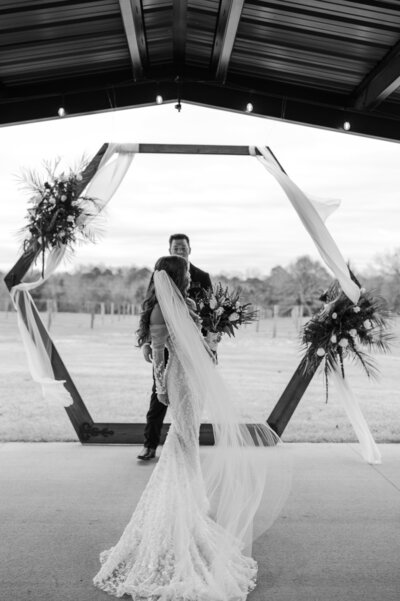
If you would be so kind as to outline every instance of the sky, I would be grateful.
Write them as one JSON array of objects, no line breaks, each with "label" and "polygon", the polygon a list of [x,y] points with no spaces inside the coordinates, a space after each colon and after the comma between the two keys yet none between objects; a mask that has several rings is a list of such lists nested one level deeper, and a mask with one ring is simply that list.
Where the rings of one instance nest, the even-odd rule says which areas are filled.
[{"label": "sky", "polygon": [[[400,246],[400,144],[355,135],[350,132],[334,132],[255,116],[211,109],[184,103],[179,114],[172,103],[78,117],[68,117],[1,128],[0,175],[1,184],[0,223],[0,270],[7,272],[21,255],[21,243],[17,233],[23,227],[29,195],[22,189],[17,176],[26,168],[43,171],[42,161],[61,157],[64,166],[75,166],[83,155],[92,157],[104,142],[174,143],[252,145],[269,145],[287,173],[305,193],[323,198],[340,198],[341,206],[329,218],[326,224],[346,260],[359,272],[369,269],[378,254],[389,252]],[[171,233],[184,232],[191,237],[192,263],[213,274],[224,273],[248,277],[267,275],[275,265],[287,266],[299,256],[306,255],[319,259],[317,251],[282,189],[254,157],[185,156],[184,155],[136,155],[125,179],[109,204],[101,225],[103,232],[97,243],[82,245],[61,269],[71,271],[82,265],[152,267],[158,257],[168,253],[168,238]]]}]

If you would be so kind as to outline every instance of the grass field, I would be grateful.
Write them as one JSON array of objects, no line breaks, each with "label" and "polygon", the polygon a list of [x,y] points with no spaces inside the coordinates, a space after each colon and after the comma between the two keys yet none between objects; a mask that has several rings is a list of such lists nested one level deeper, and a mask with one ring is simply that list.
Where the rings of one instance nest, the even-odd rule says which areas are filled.
[{"label": "grass field", "polygon": [[[128,316],[119,318],[106,315],[103,322],[97,315],[94,329],[90,329],[90,316],[85,314],[59,314],[54,317],[51,331],[53,339],[95,421],[112,421],[143,422],[147,411],[151,384],[151,366],[145,363],[140,350],[135,347],[134,333],[137,326],[137,317]],[[288,318],[278,320],[277,337],[272,339],[272,320],[261,320],[257,331],[255,323],[243,328],[234,339],[223,339],[219,347],[219,369],[237,391],[240,412],[247,421],[265,421],[298,364],[301,356],[294,322]],[[15,314],[0,313],[0,440],[7,441],[77,440],[76,435],[62,407],[48,405],[42,398],[39,386],[31,380],[24,351],[17,328]],[[376,440],[382,442],[400,442],[400,320],[396,327],[399,338],[394,345],[392,355],[376,355],[381,373],[380,381],[369,380],[357,366],[348,364],[346,373]],[[332,384],[326,405],[322,374],[316,374],[286,430],[283,437],[287,441],[351,441],[356,439]]]}]

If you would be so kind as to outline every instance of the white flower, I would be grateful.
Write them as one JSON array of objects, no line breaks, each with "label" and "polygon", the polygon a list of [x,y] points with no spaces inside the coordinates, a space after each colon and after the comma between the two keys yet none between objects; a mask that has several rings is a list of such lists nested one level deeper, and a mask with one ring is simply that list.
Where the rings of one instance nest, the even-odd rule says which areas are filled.
[{"label": "white flower", "polygon": [[354,313],[357,313],[361,311],[359,310],[361,310],[359,306],[355,306],[353,309]]},{"label": "white flower", "polygon": [[349,344],[349,342],[347,338],[341,338],[338,344],[343,348],[346,348]]},{"label": "white flower", "polygon": [[357,334],[357,330],[354,328],[353,328],[349,330],[349,334],[353,337],[355,337]]},{"label": "white flower", "polygon": [[75,222],[75,218],[71,215],[67,217],[67,221],[71,223],[74,223]]},{"label": "white flower", "polygon": [[319,347],[316,352],[316,353],[319,357],[323,357],[325,354],[325,350],[321,347]]},{"label": "white flower", "polygon": [[332,314],[332,319],[336,319],[337,317],[337,313],[335,312],[333,313]]},{"label": "white flower", "polygon": [[217,312],[215,312],[217,316],[219,316],[223,314],[224,313],[224,309],[223,307],[219,307],[216,311]]},{"label": "white flower", "polygon": [[239,317],[238,313],[235,312],[233,313],[229,316],[229,321],[234,322],[232,321],[236,321]]},{"label": "white flower", "polygon": [[214,296],[211,296],[209,303],[209,305],[211,309],[215,309],[217,306],[217,302]]},{"label": "white flower", "polygon": [[330,340],[332,343],[336,343],[337,341],[337,336],[334,334],[333,334],[330,339]]},{"label": "white flower", "polygon": [[364,321],[363,324],[366,330],[368,330],[372,328],[373,326],[372,322],[370,322],[372,321],[368,319]]},{"label": "white flower", "polygon": [[62,195],[61,197],[61,201],[63,201],[63,202],[67,200],[67,196],[66,195]]}]

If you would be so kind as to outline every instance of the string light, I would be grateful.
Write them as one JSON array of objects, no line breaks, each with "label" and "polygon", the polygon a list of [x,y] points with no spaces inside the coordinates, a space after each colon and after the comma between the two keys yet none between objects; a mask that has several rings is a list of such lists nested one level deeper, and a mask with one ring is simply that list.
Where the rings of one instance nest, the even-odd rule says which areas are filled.
[{"label": "string light", "polygon": [[351,129],[351,125],[350,122],[346,121],[343,124],[343,128],[345,131],[349,131]]},{"label": "string light", "polygon": [[60,117],[64,117],[66,114],[65,108],[63,107],[59,107],[58,112],[58,116]]},{"label": "string light", "polygon": [[254,108],[252,103],[249,102],[246,106],[246,112],[249,113],[253,112],[253,108]]},{"label": "string light", "polygon": [[157,95],[156,98],[156,104],[158,104],[159,105],[163,103],[163,97],[161,95]]}]

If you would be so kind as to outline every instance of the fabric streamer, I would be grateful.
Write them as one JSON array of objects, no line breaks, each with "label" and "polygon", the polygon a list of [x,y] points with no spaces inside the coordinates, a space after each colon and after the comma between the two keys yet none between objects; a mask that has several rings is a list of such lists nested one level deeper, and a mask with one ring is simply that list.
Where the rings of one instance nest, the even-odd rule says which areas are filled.
[{"label": "fabric streamer", "polygon": [[360,406],[349,385],[348,380],[341,375],[337,367],[332,372],[332,377],[338,391],[345,410],[356,435],[360,443],[361,453],[366,462],[370,464],[381,464],[381,454],[376,444],[361,410]]},{"label": "fabric streamer", "polygon": [[[265,168],[277,181],[281,186],[298,214],[303,224],[313,240],[323,260],[332,271],[338,280],[341,286],[343,291],[353,303],[357,304],[360,294],[359,287],[352,281],[347,265],[330,233],[327,229],[321,216],[316,204],[314,204],[302,191],[280,168],[273,157],[265,148],[259,147],[250,147],[249,152],[258,159]],[[327,212],[323,211],[324,218],[326,218]],[[261,153],[257,154],[256,150]]]},{"label": "fabric streamer", "polygon": [[[28,364],[33,380],[41,385],[43,394],[46,399],[59,402],[64,406],[70,406],[73,401],[64,385],[64,381],[56,380],[51,363],[51,351],[43,342],[42,331],[48,341],[50,336],[37,311],[29,291],[36,288],[45,282],[54,272],[62,261],[66,251],[66,245],[53,247],[47,256],[43,276],[34,282],[17,284],[9,291],[17,312],[17,321],[23,343],[28,360]],[[96,214],[82,216],[79,225],[90,222],[102,211],[115,193],[126,174],[139,145],[124,145],[110,144],[93,178],[81,195],[95,198],[98,209]],[[116,159],[112,161],[110,159],[116,155]]]}]

